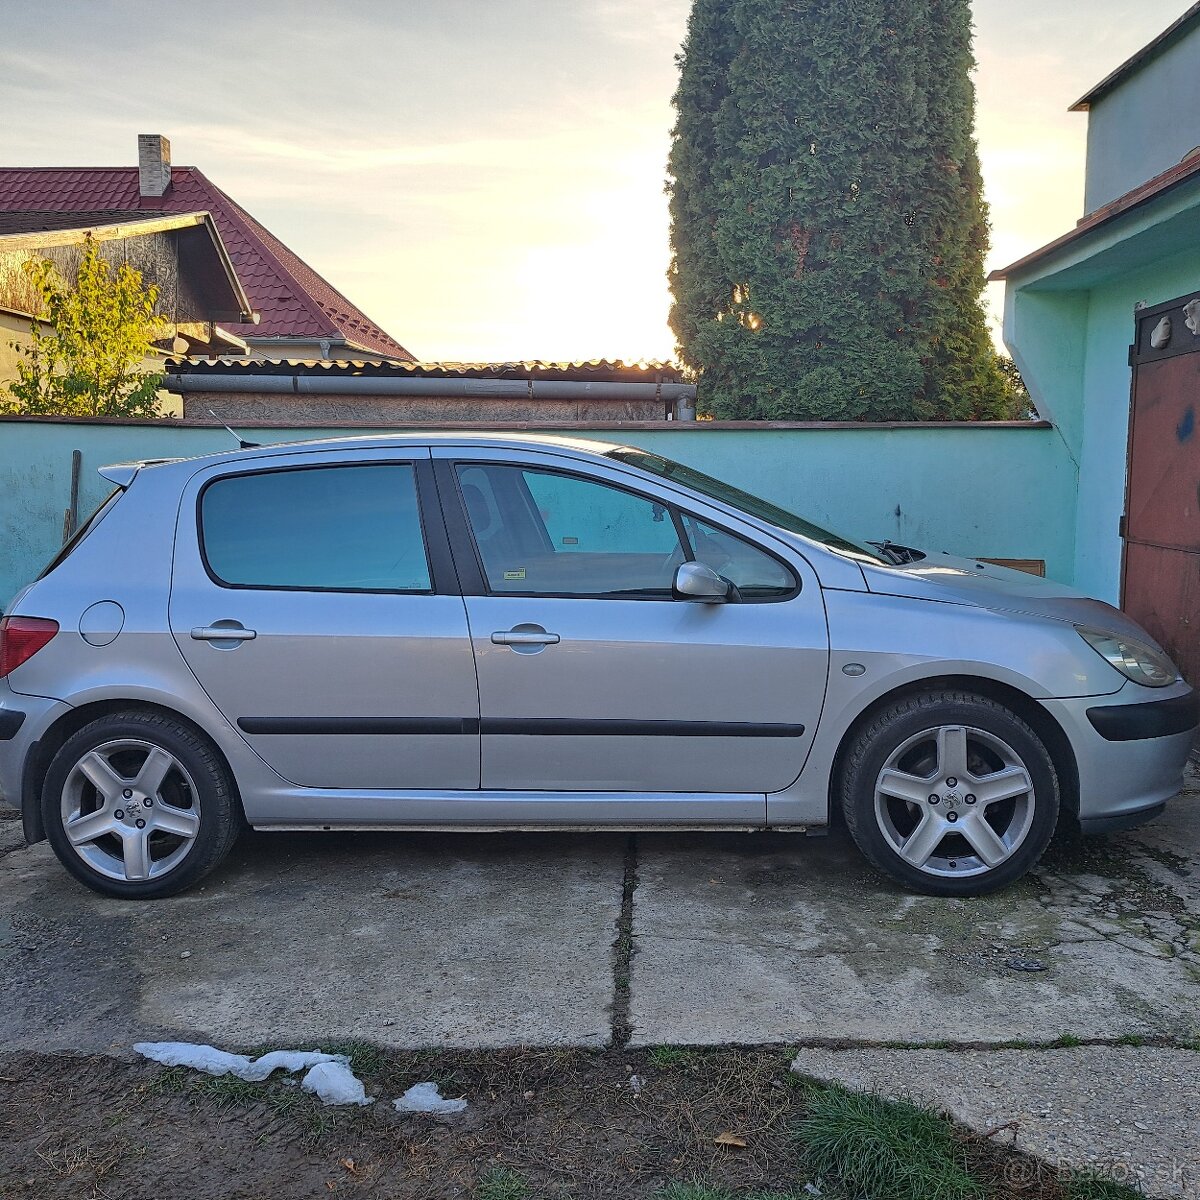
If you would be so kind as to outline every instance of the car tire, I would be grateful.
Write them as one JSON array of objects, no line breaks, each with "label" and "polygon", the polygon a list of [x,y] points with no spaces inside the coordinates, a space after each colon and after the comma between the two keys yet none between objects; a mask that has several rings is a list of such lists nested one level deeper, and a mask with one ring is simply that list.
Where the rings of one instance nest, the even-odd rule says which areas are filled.
[{"label": "car tire", "polygon": [[839,778],[841,807],[845,823],[860,851],[875,868],[911,890],[942,896],[977,896],[1008,886],[1035,865],[1054,834],[1060,807],[1060,789],[1053,761],[1041,739],[1027,723],[998,701],[965,691],[939,690],[909,695],[873,714],[848,745]]},{"label": "car tire", "polygon": [[227,856],[241,828],[241,814],[229,770],[213,745],[188,725],[165,714],[129,710],[102,717],[81,728],[64,743],[51,762],[42,788],[42,810],[48,839],[59,860],[76,879],[103,895],[128,899],[152,899],[180,893],[213,870]]}]

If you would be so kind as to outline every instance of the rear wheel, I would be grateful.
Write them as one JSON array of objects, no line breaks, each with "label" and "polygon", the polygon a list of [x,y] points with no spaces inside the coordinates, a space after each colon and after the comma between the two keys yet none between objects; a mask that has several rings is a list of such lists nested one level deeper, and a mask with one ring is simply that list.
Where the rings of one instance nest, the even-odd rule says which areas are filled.
[{"label": "rear wheel", "polygon": [[969,693],[948,690],[917,694],[898,701],[878,713],[849,746],[842,778],[842,806],[846,823],[858,847],[873,865],[905,886],[935,895],[976,895],[1002,888],[1023,875],[1043,853],[1053,834],[1059,812],[1059,788],[1053,762],[1039,737],[1024,721],[998,702]]},{"label": "rear wheel", "polygon": [[228,769],[210,744],[189,727],[163,714],[127,711],[93,721],[70,737],[52,760],[42,792],[43,815],[49,841],[61,862],[75,877],[99,893],[124,898],[154,898],[174,894],[194,884],[225,858],[241,827]]}]

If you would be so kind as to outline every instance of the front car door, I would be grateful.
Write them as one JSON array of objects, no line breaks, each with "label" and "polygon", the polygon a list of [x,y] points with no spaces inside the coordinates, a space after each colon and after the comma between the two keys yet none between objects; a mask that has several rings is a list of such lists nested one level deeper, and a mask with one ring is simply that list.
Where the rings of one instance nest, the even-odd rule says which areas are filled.
[{"label": "front car door", "polygon": [[187,663],[214,703],[259,755],[285,779],[304,786],[345,789],[476,789],[479,785],[478,693],[463,601],[458,591],[434,488],[429,450],[268,454],[204,469],[189,482],[181,505],[170,604],[171,631]]},{"label": "front car door", "polygon": [[[551,453],[441,447],[434,450],[438,482],[466,602],[480,690],[482,788],[581,792],[758,794],[758,803],[711,814],[713,821],[736,812],[765,818],[763,794],[789,786],[801,772],[821,710],[828,662],[827,629],[819,585],[807,564],[731,518],[619,469]],[[678,564],[697,558],[740,584],[740,602],[708,604],[672,599],[671,584]],[[675,817],[695,821],[697,811]]]}]

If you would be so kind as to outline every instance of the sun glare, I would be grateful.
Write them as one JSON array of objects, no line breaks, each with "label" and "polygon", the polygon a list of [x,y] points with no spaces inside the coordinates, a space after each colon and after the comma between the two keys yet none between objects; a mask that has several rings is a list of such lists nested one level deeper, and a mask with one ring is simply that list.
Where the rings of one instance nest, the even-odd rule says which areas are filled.
[{"label": "sun glare", "polygon": [[580,211],[580,223],[591,235],[571,244],[536,242],[525,251],[518,278],[516,310],[536,314],[535,325],[521,337],[538,356],[563,361],[604,357],[630,361],[671,359],[675,350],[667,322],[670,300],[667,278],[669,256],[667,214],[656,182],[662,168],[648,174],[641,162],[620,173],[620,186],[590,195]]}]

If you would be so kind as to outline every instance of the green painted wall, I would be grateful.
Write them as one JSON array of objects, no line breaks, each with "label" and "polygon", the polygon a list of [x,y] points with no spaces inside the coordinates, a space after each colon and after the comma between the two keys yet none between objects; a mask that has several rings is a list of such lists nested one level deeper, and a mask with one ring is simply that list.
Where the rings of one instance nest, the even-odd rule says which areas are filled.
[{"label": "green painted wall", "polygon": [[[1070,582],[1074,550],[1075,471],[1060,435],[1046,427],[912,427],[707,429],[702,426],[583,434],[603,440],[628,442],[673,457],[791,509],[823,525],[857,538],[887,538],[921,547],[991,557],[1044,559],[1050,576]],[[64,511],[69,503],[71,451],[82,450],[81,515],[86,515],[110,489],[96,473],[99,466],[128,459],[197,456],[230,449],[230,436],[221,429],[176,426],[0,421],[0,604],[37,573],[60,545]],[[254,440],[275,442],[347,435],[347,430],[254,429]]]}]

